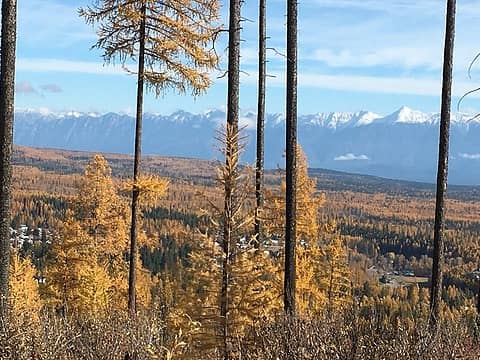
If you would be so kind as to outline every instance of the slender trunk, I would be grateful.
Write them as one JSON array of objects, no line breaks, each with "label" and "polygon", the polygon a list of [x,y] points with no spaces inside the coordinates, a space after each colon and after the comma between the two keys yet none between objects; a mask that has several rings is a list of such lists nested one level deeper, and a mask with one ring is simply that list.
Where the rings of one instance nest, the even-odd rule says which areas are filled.
[{"label": "slender trunk", "polygon": [[8,302],[8,280],[10,257],[10,203],[12,176],[12,163],[11,163],[13,140],[14,102],[16,43],[16,16],[17,4],[16,0],[2,0],[1,40],[0,99],[0,315],[4,315]]},{"label": "slender trunk", "polygon": [[255,243],[257,247],[260,245],[262,238],[262,222],[259,216],[259,210],[263,207],[264,199],[263,195],[264,181],[264,133],[265,111],[266,76],[266,0],[259,0],[259,63],[258,86],[257,128],[256,151],[256,197],[255,230],[256,239]]},{"label": "slender trunk", "polygon": [[[146,4],[144,3],[141,10],[142,14],[142,19],[140,25],[140,45],[139,52],[138,75],[137,101],[136,120],[134,162],[134,184],[138,180],[140,168],[141,152],[143,105],[144,81],[144,72],[146,24]],[[136,269],[137,247],[137,223],[138,203],[139,191],[135,186],[132,193],[130,245],[129,272],[128,308],[131,315],[135,315],[136,311]]]},{"label": "slender trunk", "polygon": [[228,83],[227,115],[225,164],[227,174],[224,187],[223,252],[221,297],[220,310],[220,314],[222,321],[223,357],[226,360],[230,358],[229,345],[229,333],[228,329],[229,321],[229,295],[228,291],[230,283],[230,264],[232,257],[232,248],[234,247],[233,230],[233,214],[236,204],[236,200],[234,194],[238,161],[238,132],[239,110],[239,94],[240,60],[241,0],[230,0],[229,23]]},{"label": "slender trunk", "polygon": [[480,279],[478,279],[478,289],[477,298],[477,302],[476,307],[477,305],[477,315],[480,314]]},{"label": "slender trunk", "polygon": [[444,54],[441,114],[437,182],[434,233],[433,262],[430,295],[430,326],[436,329],[439,320],[441,307],[442,283],[443,269],[442,269],[444,254],[444,213],[445,203],[444,199],[447,188],[449,141],[451,97],[452,78],[455,26],[455,20],[456,0],[447,0],[446,26]]},{"label": "slender trunk", "polygon": [[297,180],[296,167],[297,127],[297,0],[288,0],[287,5],[287,60],[286,99],[286,220],[285,243],[285,265],[284,288],[284,308],[287,315],[294,316],[296,311],[295,299],[296,283],[296,258],[295,254],[296,244],[296,184]]},{"label": "slender trunk", "polygon": [[332,307],[333,291],[333,283],[334,267],[332,263],[330,263],[329,266],[329,272],[330,270],[329,278],[328,297],[328,311],[330,315]]}]

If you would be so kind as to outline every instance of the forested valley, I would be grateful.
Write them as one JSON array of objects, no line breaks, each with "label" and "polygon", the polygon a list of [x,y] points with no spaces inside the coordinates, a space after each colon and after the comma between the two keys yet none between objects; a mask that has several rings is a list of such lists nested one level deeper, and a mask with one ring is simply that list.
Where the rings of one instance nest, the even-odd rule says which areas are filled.
[{"label": "forested valley", "polygon": [[[411,331],[426,331],[425,319],[428,315],[431,256],[433,191],[424,184],[406,182],[401,186],[384,178],[380,192],[367,186],[371,178],[345,174],[335,174],[314,170],[303,182],[301,202],[302,245],[298,265],[299,311],[302,316],[301,331],[339,331],[345,327],[352,332],[335,339],[321,339],[331,347],[334,341],[342,341],[345,357],[351,350],[350,336],[356,335],[382,338],[376,331],[394,331],[389,342],[400,336],[407,344],[421,339],[411,338]],[[127,324],[112,322],[112,311],[119,316],[125,308],[126,280],[116,289],[118,298],[112,293],[113,274],[104,274],[105,278],[85,277],[96,261],[102,267],[107,265],[100,258],[74,261],[93,244],[92,229],[102,225],[103,245],[95,249],[98,256],[110,253],[107,246],[127,246],[128,233],[118,234],[119,225],[126,222],[127,195],[125,188],[133,158],[109,153],[103,158],[90,153],[26,148],[16,148],[14,152],[14,185],[12,207],[11,238],[14,257],[11,266],[12,295],[16,296],[13,308],[24,322],[38,324],[52,310],[55,314],[69,308],[69,317],[80,313],[87,322],[105,321],[101,329]],[[214,234],[215,204],[221,204],[222,190],[216,182],[216,162],[175,158],[145,157],[143,169],[169,180],[168,191],[142,209],[143,242],[140,246],[140,268],[145,277],[137,289],[144,299],[139,308],[141,332],[156,324],[163,338],[151,349],[147,343],[139,355],[164,357],[170,351],[180,357],[196,357],[199,351],[205,351],[205,359],[215,353],[213,311],[218,285],[214,285],[217,268],[214,237],[205,245],[205,234]],[[260,254],[247,254],[252,257],[239,268],[247,274],[237,290],[250,295],[238,309],[248,306],[240,316],[236,336],[246,336],[235,350],[253,358],[264,356],[250,349],[251,336],[267,336],[260,343],[263,351],[279,351],[277,337],[284,330],[271,328],[270,319],[276,319],[282,312],[281,276],[282,264],[281,216],[277,207],[281,199],[283,170],[266,171],[266,201],[264,219],[270,235],[262,244]],[[479,206],[475,187],[453,187],[448,214],[446,245],[446,268],[443,315],[449,327],[460,319],[467,326],[474,326],[477,317],[476,300],[478,292]],[[86,209],[96,213],[98,218],[82,230],[86,242],[64,243],[68,231],[80,231],[85,221],[79,213]],[[252,188],[245,200],[245,218],[251,213],[245,234],[253,233],[254,192]],[[54,285],[49,278],[56,272],[70,275]],[[387,342],[375,351],[379,356],[397,345]],[[329,356],[315,344],[311,344],[315,356]],[[424,333],[425,348],[418,347],[416,356],[427,350],[428,333]],[[466,344],[458,338],[453,338],[458,352]],[[113,218],[111,205],[116,203],[122,210]],[[245,167],[241,170],[246,179],[251,178],[252,169]],[[266,280],[256,278],[259,261],[263,262],[261,273]],[[200,257],[206,251],[211,252],[210,264]],[[307,241],[312,238],[317,239],[317,248],[310,248]],[[357,327],[348,327],[346,319],[355,319]],[[372,356],[371,349],[364,349],[366,356]],[[34,334],[24,334],[34,342]],[[295,339],[299,347],[303,339]],[[256,280],[258,289],[251,289]],[[87,335],[103,337],[100,333]],[[111,351],[110,345],[102,351]],[[122,345],[127,349],[129,340]],[[145,333],[136,336],[152,336]],[[65,262],[62,266],[59,255]]]},{"label": "forested valley", "polygon": [[[242,23],[249,20],[242,15],[242,0],[96,0],[78,9],[78,16],[97,31],[93,48],[101,51],[106,65],[118,64],[136,79],[134,146],[132,156],[13,146],[17,23],[17,0],[2,0],[0,115],[0,359],[445,359],[449,358],[478,359],[480,355],[480,198],[478,186],[447,186],[456,0],[447,0],[438,156],[437,185],[394,180],[310,168],[297,133],[298,75],[298,6],[296,0],[286,0],[285,95],[285,165],[275,169],[264,169],[266,95],[269,77],[267,50],[280,52],[268,46],[267,1],[258,1],[258,74],[256,139],[246,139],[240,121]],[[160,102],[167,91],[198,97],[206,92],[214,81],[210,75],[223,67],[226,84],[226,120],[214,135],[219,161],[142,155],[142,136],[145,97],[152,96]],[[256,163],[248,165],[241,160],[246,141],[256,141]],[[216,47],[221,34],[226,33],[226,58],[221,60]],[[228,13],[228,23],[220,25],[221,5]]]}]

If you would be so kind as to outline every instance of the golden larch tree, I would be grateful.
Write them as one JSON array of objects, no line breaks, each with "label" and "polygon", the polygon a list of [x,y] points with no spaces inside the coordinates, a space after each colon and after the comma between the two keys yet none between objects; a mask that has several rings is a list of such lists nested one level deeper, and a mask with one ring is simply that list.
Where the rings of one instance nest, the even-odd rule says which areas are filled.
[{"label": "golden larch tree", "polygon": [[[324,194],[317,195],[316,180],[308,176],[307,160],[300,146],[297,146],[296,175],[297,182],[296,195],[297,203],[296,216],[296,287],[297,291],[296,302],[296,312],[301,316],[311,317],[327,308],[328,304],[336,304],[346,295],[339,290],[348,290],[345,286],[348,266],[345,257],[346,251],[338,237],[333,241],[328,240],[332,235],[336,226],[332,224],[322,226],[319,222],[319,211],[325,200]],[[280,186],[280,191],[276,193],[267,192],[266,201],[263,212],[266,236],[273,241],[272,247],[281,248],[280,244],[284,240],[283,235],[285,224],[285,197],[286,187],[284,181]],[[280,269],[282,264],[278,263],[280,277],[276,278],[276,282],[283,282],[283,275]]]},{"label": "golden larch tree", "polygon": [[9,300],[11,304],[10,308],[16,318],[21,320],[23,322],[33,322],[37,323],[39,320],[39,313],[42,306],[42,302],[40,298],[38,282],[36,278],[37,272],[30,259],[31,258],[21,258],[17,252],[13,252],[10,264],[9,285]]},{"label": "golden larch tree", "polygon": [[[226,182],[230,182],[235,205],[228,211],[221,205],[211,202],[211,208],[205,212],[210,221],[210,225],[200,237],[196,239],[189,257],[190,266],[186,269],[188,281],[180,305],[184,315],[176,314],[177,319],[192,319],[199,324],[197,331],[192,334],[193,349],[216,351],[224,357],[230,358],[233,356],[232,349],[236,339],[240,337],[247,341],[249,339],[244,337],[256,322],[271,318],[280,311],[281,305],[277,298],[278,292],[272,288],[275,284],[272,280],[276,275],[271,259],[257,242],[252,232],[255,218],[254,193],[252,174],[239,172],[236,165],[230,166],[236,161],[229,161],[217,168],[217,183],[222,190]],[[224,152],[231,148],[227,144],[232,138],[227,129],[220,137]],[[225,237],[225,222],[229,223],[230,233]],[[225,274],[227,278],[228,291],[224,291]]]},{"label": "golden larch tree", "polygon": [[[65,312],[76,312],[98,316],[107,309],[121,309],[126,307],[127,291],[127,273],[128,263],[125,259],[128,249],[128,205],[117,192],[117,187],[111,176],[111,169],[103,156],[95,155],[92,161],[87,165],[84,176],[79,183],[79,192],[73,200],[73,210],[69,210],[60,235],[53,243],[51,260],[47,269],[45,298],[50,305]],[[139,304],[146,307],[150,304],[150,292],[152,284],[150,273],[143,268],[138,257],[135,264],[138,275],[137,290],[139,294]],[[139,239],[143,245],[148,243],[148,237],[143,232]],[[158,180],[153,188],[158,190]],[[160,183],[166,185],[165,180]]]},{"label": "golden larch tree", "polygon": [[330,224],[325,232],[327,233],[323,242],[323,255],[321,259],[323,264],[319,276],[320,285],[326,296],[327,308],[330,312],[346,305],[351,299],[351,295],[350,270],[348,266],[347,251],[345,246],[341,238],[336,229],[336,224]]},{"label": "golden larch tree", "polygon": [[84,232],[90,236],[93,243],[92,248],[102,266],[108,268],[111,273],[118,273],[125,269],[124,254],[128,252],[128,205],[118,194],[111,175],[111,170],[105,158],[101,155],[95,155],[86,168],[80,183],[78,192],[73,202],[73,215],[79,222]]},{"label": "golden larch tree", "polygon": [[[102,49],[105,62],[109,63],[118,59],[128,71],[128,64],[137,62],[138,66],[137,77],[137,98],[133,176],[135,184],[139,179],[140,171],[144,86],[152,90],[157,97],[169,88],[183,93],[190,89],[193,95],[198,95],[206,90],[210,85],[210,72],[219,62],[212,44],[218,32],[218,28],[212,24],[218,19],[219,0],[96,0],[91,6],[80,9],[80,15],[85,18],[86,22],[98,26],[98,40],[94,47]],[[131,314],[135,314],[136,304],[135,293],[137,246],[137,224],[139,189],[135,185],[132,190],[130,245],[129,287],[128,306]]]},{"label": "golden larch tree", "polygon": [[85,305],[81,297],[82,286],[87,285],[82,274],[86,268],[97,262],[90,250],[91,246],[89,237],[84,231],[77,220],[74,219],[72,213],[69,212],[60,232],[59,237],[53,240],[51,251],[51,259],[45,272],[46,282],[43,294],[47,305],[64,315],[81,312],[85,311]]}]

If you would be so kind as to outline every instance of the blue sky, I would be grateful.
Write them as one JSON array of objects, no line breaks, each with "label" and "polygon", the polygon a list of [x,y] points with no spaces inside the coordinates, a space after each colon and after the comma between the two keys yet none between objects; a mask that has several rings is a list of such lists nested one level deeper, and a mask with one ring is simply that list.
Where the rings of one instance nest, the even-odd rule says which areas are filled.
[{"label": "blue sky", "polygon": [[[386,115],[403,105],[425,111],[439,111],[445,0],[299,0],[299,113],[304,114],[328,111],[354,111],[364,109]],[[100,50],[89,50],[97,38],[94,29],[77,16],[77,9],[89,3],[85,0],[19,0],[18,8],[17,83],[16,107],[57,111],[131,112],[135,107],[135,77],[124,73],[120,67],[103,66]],[[470,80],[467,73],[469,63],[480,50],[478,39],[480,16],[480,4],[475,0],[458,0],[454,87],[453,92],[456,97],[480,85],[480,63],[475,67]],[[242,110],[253,110],[256,103],[257,1],[246,0],[242,14],[249,20],[243,23],[241,104]],[[216,79],[222,73],[213,73],[214,84],[207,94],[195,99],[187,95],[164,94],[160,99],[148,94],[145,103],[145,111],[168,114],[179,109],[195,112],[224,107],[226,102],[226,85],[224,79]],[[268,79],[267,112],[284,112],[284,80],[285,58],[270,50],[268,69],[272,77]],[[267,0],[269,46],[283,54],[285,46],[285,0]],[[472,96],[462,104],[462,111],[471,112],[480,110],[480,97]],[[226,59],[225,36],[217,46],[222,59]],[[226,24],[227,16],[225,4],[222,10],[222,22]]]}]

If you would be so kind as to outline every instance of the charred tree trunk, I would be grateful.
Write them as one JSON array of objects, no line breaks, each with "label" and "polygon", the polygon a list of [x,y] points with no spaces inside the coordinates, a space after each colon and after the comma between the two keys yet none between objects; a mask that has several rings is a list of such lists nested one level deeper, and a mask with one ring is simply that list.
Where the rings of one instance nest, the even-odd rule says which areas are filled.
[{"label": "charred tree trunk", "polygon": [[232,260],[232,251],[235,245],[233,222],[233,216],[236,206],[236,201],[234,191],[236,186],[238,159],[238,143],[239,101],[240,65],[240,58],[241,4],[241,0],[230,0],[229,22],[228,69],[228,84],[227,115],[225,161],[226,171],[229,175],[225,177],[224,192],[223,247],[222,278],[220,312],[222,324],[223,356],[225,360],[230,359],[230,354],[229,333],[228,329],[229,321],[229,295],[228,290],[230,283],[230,264]]},{"label": "charred tree trunk", "polygon": [[434,235],[433,262],[430,295],[430,326],[436,329],[440,316],[441,304],[443,267],[444,255],[444,223],[445,195],[447,188],[449,143],[450,117],[453,60],[455,29],[455,22],[456,0],[447,0],[446,26],[444,54],[441,112],[438,165],[435,214]]},{"label": "charred tree trunk", "polygon": [[[138,75],[137,101],[136,116],[135,144],[134,155],[134,173],[133,171],[134,184],[138,181],[140,169],[141,155],[142,131],[143,109],[144,81],[145,49],[146,25],[146,4],[142,4],[142,19],[140,25],[140,41],[139,52]],[[129,269],[128,310],[133,317],[136,313],[136,269],[137,247],[137,223],[139,190],[134,186],[132,194],[131,215],[130,248]]]},{"label": "charred tree trunk", "polygon": [[262,222],[259,216],[259,210],[263,207],[264,199],[264,133],[265,111],[266,79],[266,0],[259,0],[259,56],[258,93],[257,120],[256,156],[256,207],[255,228],[256,242],[257,248],[260,244],[262,239]]},{"label": "charred tree trunk", "polygon": [[[478,286],[477,301],[477,305],[476,303],[477,309],[477,314],[480,315],[480,277],[477,282],[478,282]],[[479,319],[480,321],[480,318],[478,318]]]},{"label": "charred tree trunk", "polygon": [[12,163],[11,163],[13,140],[14,106],[15,78],[16,40],[16,30],[17,4],[16,0],[2,0],[1,45],[0,103],[0,315],[4,315],[8,302],[8,280],[10,257],[10,208],[12,176]]},{"label": "charred tree trunk", "polygon": [[285,265],[284,288],[284,307],[285,311],[288,316],[294,316],[296,311],[295,299],[296,283],[296,257],[295,253],[296,247],[296,168],[297,126],[297,0],[287,0],[287,67],[286,90],[286,220],[285,243]]}]

